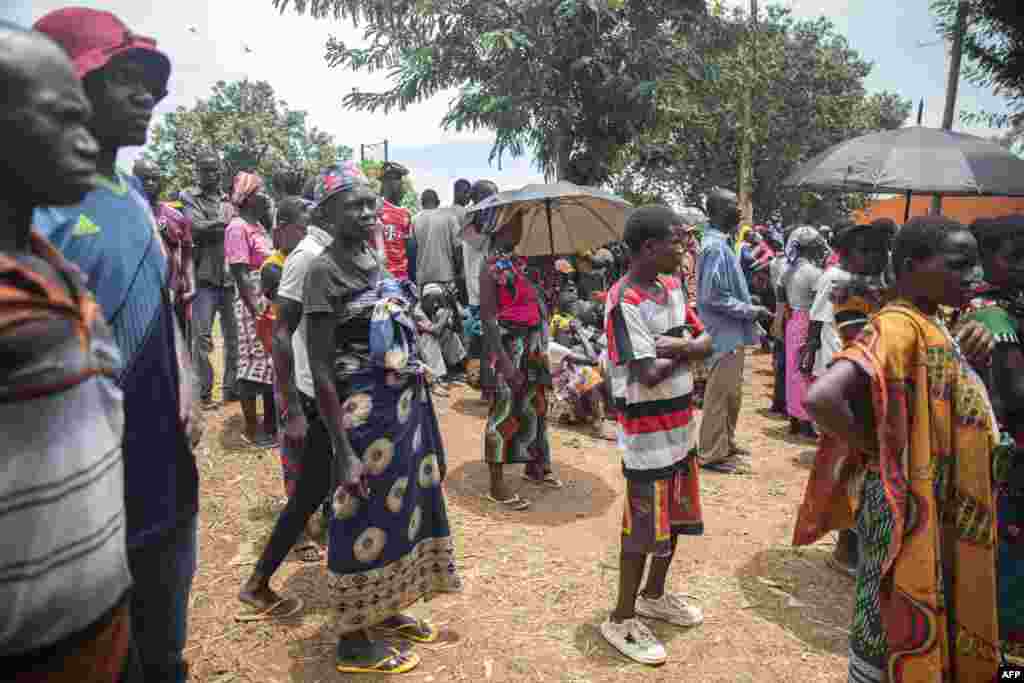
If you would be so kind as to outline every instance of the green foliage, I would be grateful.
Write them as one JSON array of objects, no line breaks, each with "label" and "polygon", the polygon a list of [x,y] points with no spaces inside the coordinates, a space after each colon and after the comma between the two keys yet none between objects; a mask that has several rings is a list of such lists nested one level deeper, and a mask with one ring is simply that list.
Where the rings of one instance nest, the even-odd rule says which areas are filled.
[{"label": "green foliage", "polygon": [[[419,211],[419,198],[416,192],[411,176],[407,175],[402,179],[403,193],[399,206],[407,209],[414,214]],[[380,182],[379,180],[384,161],[366,159],[360,162],[360,166],[364,173],[367,177],[373,190],[378,193],[380,192]]]},{"label": "green foliage", "polygon": [[219,155],[225,163],[225,184],[237,173],[244,170],[260,174],[276,194],[297,194],[303,180],[329,163],[352,158],[352,148],[336,144],[331,135],[310,125],[306,111],[290,109],[285,101],[277,99],[270,83],[244,80],[229,83],[221,81],[215,84],[209,97],[197,101],[192,108],[179,107],[156,126],[143,156],[157,163],[169,177],[168,191],[173,193],[194,184],[195,162],[202,154],[212,152]]},{"label": "green foliage", "polygon": [[[1024,122],[1024,16],[1019,3],[1006,0],[970,0],[967,28],[963,44],[965,61],[963,71],[968,80],[979,86],[993,88],[997,94],[1007,97],[1015,113],[963,112],[960,116],[965,123],[986,125],[992,127],[1016,126]],[[937,19],[938,32],[950,38],[954,32],[959,0],[932,0],[931,8]]]},{"label": "green foliage", "polygon": [[[807,198],[780,185],[797,165],[840,141],[878,129],[899,128],[910,113],[911,103],[893,93],[867,94],[863,84],[873,65],[852,49],[828,19],[796,20],[788,9],[772,6],[761,19],[756,37],[750,34],[748,19],[739,9],[725,16],[698,38],[705,63],[700,71],[679,67],[658,91],[658,125],[630,146],[631,159],[614,178],[619,192],[651,193],[682,203],[699,205],[705,192],[713,186],[737,187],[742,136],[749,136],[753,151],[753,201],[757,221],[777,217],[789,223],[806,214],[823,201],[840,214],[848,201],[843,195]],[[749,89],[753,94],[753,121],[749,130],[742,127],[744,100]]]},{"label": "green foliage", "polygon": [[626,144],[655,124],[658,83],[680,64],[699,64],[699,58],[683,38],[705,19],[705,0],[523,0],[491,2],[472,0],[273,0],[275,7],[323,18],[344,19],[364,28],[365,47],[353,48],[334,38],[327,44],[328,63],[357,71],[388,73],[391,87],[382,93],[351,92],[344,99],[345,106],[370,111],[400,110],[450,88],[458,90],[441,125],[455,131],[484,129],[496,132],[490,161],[531,153],[541,168],[552,175],[586,185],[604,182]]}]

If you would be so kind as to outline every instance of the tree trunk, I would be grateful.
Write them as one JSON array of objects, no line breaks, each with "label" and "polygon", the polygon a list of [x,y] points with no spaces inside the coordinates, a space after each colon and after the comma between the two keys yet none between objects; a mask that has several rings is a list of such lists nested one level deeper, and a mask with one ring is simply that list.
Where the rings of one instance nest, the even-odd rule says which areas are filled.
[{"label": "tree trunk", "polygon": [[[740,150],[738,189],[739,208],[741,213],[741,224],[753,224],[753,218],[753,138],[753,104],[755,81],[753,77],[744,93],[742,135]],[[757,60],[758,5],[757,0],[750,0],[750,20],[748,49],[752,75],[756,75],[757,67]]]},{"label": "tree trunk", "polygon": [[545,173],[545,180],[550,183],[569,179],[570,171],[571,138],[566,132],[556,133],[554,167]]}]

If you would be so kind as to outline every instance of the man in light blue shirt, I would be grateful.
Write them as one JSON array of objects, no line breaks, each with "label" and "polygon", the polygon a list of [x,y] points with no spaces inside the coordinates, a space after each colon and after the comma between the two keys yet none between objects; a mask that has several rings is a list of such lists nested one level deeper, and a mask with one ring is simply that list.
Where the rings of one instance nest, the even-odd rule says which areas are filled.
[{"label": "man in light blue shirt", "polygon": [[711,367],[704,395],[703,414],[700,431],[700,452],[703,467],[723,473],[750,473],[750,452],[735,443],[735,432],[742,401],[742,394],[745,346],[757,344],[753,323],[759,319],[768,320],[773,316],[767,308],[753,304],[736,252],[730,241],[738,226],[740,217],[736,194],[730,191],[716,188],[708,194],[707,211],[710,221],[702,242],[698,262],[698,313],[713,341],[713,354],[710,360]]}]

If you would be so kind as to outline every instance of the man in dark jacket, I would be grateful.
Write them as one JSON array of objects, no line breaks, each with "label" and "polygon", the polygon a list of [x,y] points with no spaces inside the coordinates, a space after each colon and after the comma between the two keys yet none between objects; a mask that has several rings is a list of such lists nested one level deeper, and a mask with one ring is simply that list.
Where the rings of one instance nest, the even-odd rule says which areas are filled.
[{"label": "man in dark jacket", "polygon": [[184,214],[192,222],[197,290],[192,306],[192,354],[197,376],[198,394],[204,408],[208,409],[216,406],[212,398],[213,372],[209,357],[213,350],[212,331],[215,316],[219,314],[224,343],[224,374],[222,388],[224,401],[234,400],[234,383],[237,372],[237,323],[233,309],[234,288],[225,267],[224,238],[225,228],[234,213],[221,187],[221,162],[214,154],[207,154],[198,161],[198,188],[180,193]]}]

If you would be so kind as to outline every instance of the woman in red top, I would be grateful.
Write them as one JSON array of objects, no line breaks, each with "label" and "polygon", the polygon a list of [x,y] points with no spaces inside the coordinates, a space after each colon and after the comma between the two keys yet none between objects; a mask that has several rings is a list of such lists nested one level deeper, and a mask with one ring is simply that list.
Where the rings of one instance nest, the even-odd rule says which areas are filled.
[{"label": "woman in red top", "polygon": [[519,214],[499,226],[496,213],[483,222],[482,232],[490,235],[490,253],[480,273],[480,304],[486,351],[483,360],[493,369],[494,381],[488,395],[490,405],[484,440],[484,458],[490,467],[491,481],[489,500],[514,510],[525,510],[530,503],[511,490],[503,480],[503,466],[507,464],[527,464],[522,478],[531,483],[557,489],[563,486],[551,471],[549,445],[546,428],[547,397],[552,382],[548,362],[547,314],[541,293],[527,275],[525,259],[512,252],[522,238],[523,228]]}]

